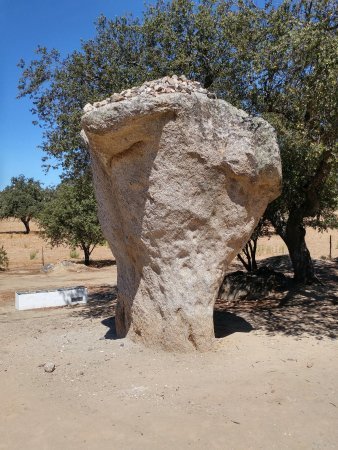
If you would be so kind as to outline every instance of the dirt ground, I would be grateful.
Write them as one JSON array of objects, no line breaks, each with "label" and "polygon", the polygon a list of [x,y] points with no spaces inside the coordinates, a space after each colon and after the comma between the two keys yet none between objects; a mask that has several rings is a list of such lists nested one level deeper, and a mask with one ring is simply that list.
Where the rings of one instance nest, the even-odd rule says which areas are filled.
[{"label": "dirt ground", "polygon": [[[0,242],[7,250],[11,262],[10,271],[0,273],[0,449],[156,449],[336,449],[338,445],[338,347],[337,342],[338,326],[337,265],[335,260],[319,259],[328,256],[328,235],[309,234],[308,245],[316,260],[317,274],[322,281],[321,285],[269,295],[259,301],[216,302],[214,319],[217,348],[210,353],[172,354],[146,349],[127,340],[115,339],[114,312],[116,301],[116,267],[108,247],[98,248],[93,256],[99,263],[87,269],[78,263],[69,270],[58,265],[56,270],[46,274],[40,272],[41,260],[30,258],[30,253],[44,245],[37,233],[27,236],[17,233],[13,223],[0,223]],[[62,308],[21,311],[14,310],[14,290],[65,286],[84,283],[89,289],[90,297],[87,305]],[[260,257],[274,267],[278,267],[287,273],[290,269],[287,257],[282,255],[282,243],[274,237],[260,243]],[[45,263],[54,263],[69,258],[70,249],[48,250],[44,248]],[[337,257],[337,233],[331,232],[333,258]],[[43,365],[49,361],[57,365],[54,373],[45,373]]]}]

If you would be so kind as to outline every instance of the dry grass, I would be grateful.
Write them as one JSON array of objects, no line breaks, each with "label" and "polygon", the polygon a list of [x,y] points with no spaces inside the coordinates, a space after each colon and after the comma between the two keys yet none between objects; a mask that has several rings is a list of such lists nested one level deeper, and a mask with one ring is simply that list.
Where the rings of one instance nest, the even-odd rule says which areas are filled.
[{"label": "dry grass", "polygon": [[[24,226],[19,220],[4,220],[0,222],[0,246],[3,245],[7,253],[9,260],[9,269],[28,269],[39,269],[45,263],[56,263],[59,261],[72,259],[76,261],[83,259],[83,253],[81,249],[73,249],[67,246],[61,247],[50,247],[47,242],[42,239],[36,223],[31,223],[31,231],[28,235],[24,233]],[[112,259],[112,254],[108,246],[101,246],[93,250],[92,260],[101,260]]]},{"label": "dry grass", "polygon": [[[73,249],[66,246],[62,247],[52,248],[41,238],[38,229],[37,224],[31,222],[31,233],[28,235],[24,234],[24,226],[19,220],[4,220],[0,222],[0,246],[3,245],[8,254],[9,262],[9,269],[37,269],[41,267],[42,263],[55,263],[62,260],[70,260],[78,261],[83,259],[83,253],[81,249]],[[330,230],[321,233],[312,229],[308,229],[306,239],[311,255],[315,259],[327,259],[329,256],[329,240],[331,234],[332,240],[332,258],[338,258],[338,230]],[[271,256],[288,255],[286,246],[279,236],[274,235],[269,238],[265,237],[261,238],[258,242],[257,253],[257,259],[263,259]],[[105,245],[95,249],[92,255],[92,260],[98,260],[102,261],[113,258],[109,246]]]},{"label": "dry grass", "polygon": [[[306,241],[312,258],[317,259],[324,259],[329,257],[330,234],[332,238],[332,259],[337,258],[338,256],[338,230],[334,230],[330,229],[324,232],[319,232],[308,227],[306,235]],[[262,259],[272,256],[288,255],[288,252],[286,246],[282,240],[278,235],[272,235],[274,236],[260,238],[257,247],[257,259]]]}]

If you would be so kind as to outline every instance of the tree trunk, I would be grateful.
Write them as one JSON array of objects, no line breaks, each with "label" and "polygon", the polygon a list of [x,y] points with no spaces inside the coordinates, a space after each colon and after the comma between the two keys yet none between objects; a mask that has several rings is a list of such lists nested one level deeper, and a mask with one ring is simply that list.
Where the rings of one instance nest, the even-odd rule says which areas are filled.
[{"label": "tree trunk", "polygon": [[29,219],[21,218],[21,222],[22,221],[24,225],[26,230],[25,233],[25,234],[29,234],[30,230],[29,221],[30,221]]},{"label": "tree trunk", "polygon": [[258,237],[256,238],[251,240],[248,244],[250,249],[252,265],[252,270],[253,272],[257,271],[258,267],[257,266],[256,257],[257,245]]},{"label": "tree trunk", "polygon": [[297,283],[308,284],[313,282],[316,280],[313,263],[305,241],[306,230],[302,223],[300,223],[290,217],[287,224],[284,237],[283,238],[287,246],[292,263],[294,272],[294,279]]},{"label": "tree trunk", "polygon": [[84,246],[82,247],[83,249],[85,258],[84,260],[84,264],[87,266],[89,266],[90,262],[90,253],[91,253],[88,247]]},{"label": "tree trunk", "polygon": [[240,252],[237,256],[245,268],[248,272],[253,272],[257,271],[256,253],[257,247],[257,242],[258,238],[253,238],[255,239],[250,239],[243,249],[242,250],[242,251],[246,258],[246,262]]},{"label": "tree trunk", "polygon": [[287,245],[294,271],[294,278],[296,282],[304,284],[310,284],[313,282],[318,281],[315,275],[313,263],[305,241],[305,236],[306,232],[303,223],[304,218],[308,217],[312,217],[320,213],[320,192],[332,170],[334,161],[334,152],[333,147],[329,147],[324,150],[316,170],[312,178],[309,179],[303,189],[305,197],[303,203],[289,212],[289,216],[286,224],[283,219],[279,220],[277,214],[267,212],[267,218],[270,220],[277,232]]}]

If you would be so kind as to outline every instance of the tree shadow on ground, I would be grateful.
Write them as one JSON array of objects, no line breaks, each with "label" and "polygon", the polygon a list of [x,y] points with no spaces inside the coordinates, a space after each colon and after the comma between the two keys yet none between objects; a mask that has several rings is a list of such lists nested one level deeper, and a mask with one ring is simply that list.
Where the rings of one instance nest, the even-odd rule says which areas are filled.
[{"label": "tree shadow on ground", "polygon": [[[215,312],[224,311],[238,315],[251,324],[253,328],[273,334],[278,333],[293,336],[311,335],[320,339],[324,337],[337,338],[338,334],[338,317],[337,260],[330,261],[314,260],[316,273],[321,283],[305,286],[300,286],[292,284],[286,292],[272,292],[262,298],[253,300],[249,298],[235,301],[217,300],[215,307]],[[268,263],[275,270],[281,269],[288,270],[287,262],[284,256],[280,257],[268,258],[260,263]]]},{"label": "tree shadow on ground", "polygon": [[[314,336],[320,339],[324,337],[334,338],[338,337],[338,318],[337,259],[333,261],[315,260],[316,274],[322,283],[304,287],[291,284],[289,289],[284,292],[273,292],[261,298],[253,300],[247,299],[233,302],[222,300],[216,302],[214,314],[214,328],[216,338],[224,337],[236,332],[249,332],[253,330],[261,330],[271,334],[280,333],[291,336]],[[108,339],[116,339],[115,315],[117,292],[116,286],[110,285],[90,288],[89,293],[88,303],[80,308],[75,308],[72,314],[79,316],[85,319],[102,318],[101,323],[108,328],[104,337]],[[284,268],[280,271],[288,271],[290,266],[285,256],[271,258],[261,261],[261,265],[267,262],[272,269]]]},{"label": "tree shadow on ground", "polygon": [[289,255],[281,255],[279,256],[275,256],[263,259],[263,260],[258,261],[258,266],[260,267],[264,266],[270,268],[270,269],[278,272],[282,272],[284,275],[288,274],[292,275],[292,264]]},{"label": "tree shadow on ground", "polygon": [[89,292],[87,304],[78,309],[75,309],[72,314],[77,317],[81,317],[85,319],[102,318],[101,324],[108,328],[104,337],[106,339],[117,339],[115,323],[115,316],[117,293],[117,287],[112,285],[104,285],[102,286],[89,288]]},{"label": "tree shadow on ground", "polygon": [[[90,267],[98,268],[99,269],[105,267],[116,265],[116,261],[112,259],[105,259],[101,260],[91,260],[89,264]],[[74,261],[75,264],[83,264],[83,260],[77,260],[79,261]]]}]

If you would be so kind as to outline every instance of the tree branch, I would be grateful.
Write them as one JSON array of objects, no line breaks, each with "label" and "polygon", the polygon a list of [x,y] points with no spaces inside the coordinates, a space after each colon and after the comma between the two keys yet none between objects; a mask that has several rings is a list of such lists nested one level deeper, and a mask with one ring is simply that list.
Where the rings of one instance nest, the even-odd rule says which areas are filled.
[{"label": "tree branch", "polygon": [[307,184],[305,188],[305,200],[303,204],[300,209],[303,217],[312,216],[316,214],[318,209],[319,201],[319,197],[321,189],[330,174],[333,162],[333,150],[329,149],[324,151],[320,162],[315,173],[312,178]]}]

